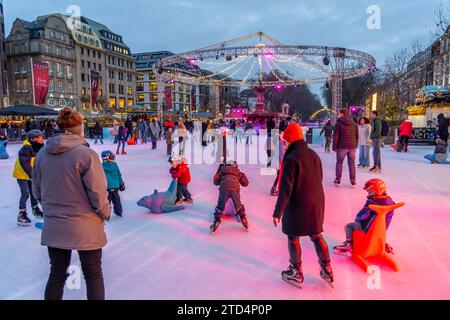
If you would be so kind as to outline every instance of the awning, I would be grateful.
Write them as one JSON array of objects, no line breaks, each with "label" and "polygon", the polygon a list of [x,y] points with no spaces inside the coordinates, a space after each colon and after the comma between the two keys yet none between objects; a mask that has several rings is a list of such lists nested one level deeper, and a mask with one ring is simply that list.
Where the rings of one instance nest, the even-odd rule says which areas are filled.
[{"label": "awning", "polygon": [[58,116],[59,114],[58,112],[52,109],[51,109],[29,105],[14,105],[16,106],[11,106],[6,108],[0,109],[0,116]]}]

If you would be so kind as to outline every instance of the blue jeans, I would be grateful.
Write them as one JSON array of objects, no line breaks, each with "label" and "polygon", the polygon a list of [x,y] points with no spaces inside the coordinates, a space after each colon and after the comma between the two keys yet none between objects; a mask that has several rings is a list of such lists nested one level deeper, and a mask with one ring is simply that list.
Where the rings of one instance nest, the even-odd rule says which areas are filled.
[{"label": "blue jeans", "polygon": [[367,145],[363,145],[359,147],[359,164],[362,166],[370,166],[370,155],[369,157],[370,147]]},{"label": "blue jeans", "polygon": [[434,162],[436,162],[442,164],[450,164],[450,161],[446,160],[438,162],[436,160],[436,154],[428,154],[423,157],[433,163]]},{"label": "blue jeans", "polygon": [[338,149],[337,152],[336,178],[339,182],[342,178],[343,166],[343,163],[345,159],[345,157],[347,157],[350,174],[350,180],[352,181],[356,181],[356,166],[355,162],[356,154],[356,149]]},{"label": "blue jeans", "polygon": [[26,210],[26,207],[28,199],[31,198],[31,204],[33,208],[38,205],[38,202],[35,198],[32,193],[32,181],[30,180],[17,180],[18,184],[19,185],[21,194],[19,206],[19,210]]},{"label": "blue jeans", "polygon": [[381,144],[381,140],[375,139],[372,142],[373,147],[373,151],[374,165],[376,167],[381,168],[381,150],[380,148]]},{"label": "blue jeans", "polygon": [[97,144],[98,142],[99,139],[100,141],[100,143],[103,144],[103,137],[100,135],[95,135],[95,139],[94,144]]}]

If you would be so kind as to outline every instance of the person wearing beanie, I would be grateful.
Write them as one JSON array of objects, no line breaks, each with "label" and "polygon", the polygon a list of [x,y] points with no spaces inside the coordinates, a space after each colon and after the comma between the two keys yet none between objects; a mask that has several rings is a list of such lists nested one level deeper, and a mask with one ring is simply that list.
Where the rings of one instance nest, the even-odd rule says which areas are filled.
[{"label": "person wearing beanie", "polygon": [[36,198],[32,195],[32,171],[37,153],[40,151],[44,144],[43,133],[38,130],[32,130],[28,132],[27,137],[18,153],[18,157],[16,160],[13,173],[13,177],[17,180],[21,194],[19,206],[19,214],[17,220],[18,226],[30,226],[31,222],[26,211],[28,199],[31,199],[32,212],[35,217],[39,219],[43,218],[43,213]]},{"label": "person wearing beanie", "polygon": [[300,241],[300,237],[309,236],[313,243],[321,266],[321,277],[329,283],[333,283],[334,279],[328,246],[323,237],[323,229],[325,205],[325,196],[323,186],[323,178],[322,163],[316,152],[309,148],[304,139],[303,129],[295,123],[288,126],[284,132],[283,137],[287,148],[283,162],[279,194],[273,217],[273,222],[276,228],[282,220],[282,231],[288,238],[288,246],[290,258],[290,268],[282,273],[282,279],[289,283],[300,287],[304,280],[302,269],[302,259]]},{"label": "person wearing beanie", "polygon": [[102,269],[102,249],[107,243],[104,223],[109,219],[111,208],[108,200],[107,185],[107,180],[97,153],[90,148],[83,135],[83,116],[75,110],[65,107],[60,113],[57,120],[58,132],[49,138],[46,145],[37,155],[33,171],[33,193],[37,200],[41,202],[44,210],[44,224],[41,241],[42,245],[48,247],[51,269],[45,292],[45,300],[61,300],[63,297],[65,282],[68,276],[67,269],[70,264],[72,250],[78,251],[87,288],[87,299],[92,300],[105,300],[105,293]]},{"label": "person wearing beanie", "polygon": [[336,123],[333,138],[333,151],[337,153],[336,172],[336,178],[334,182],[335,186],[340,186],[342,177],[344,160],[347,156],[349,166],[350,180],[352,187],[356,187],[356,150],[358,146],[359,138],[359,132],[357,124],[349,114],[349,110],[346,108],[342,108],[340,114],[340,116]]}]

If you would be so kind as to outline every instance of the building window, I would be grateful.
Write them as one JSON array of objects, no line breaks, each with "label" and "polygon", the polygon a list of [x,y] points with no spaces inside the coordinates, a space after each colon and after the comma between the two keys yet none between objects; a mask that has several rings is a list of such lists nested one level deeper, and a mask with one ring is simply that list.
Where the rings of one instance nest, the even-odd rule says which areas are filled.
[{"label": "building window", "polygon": [[81,67],[84,68],[85,66],[85,61],[83,60],[81,60]]},{"label": "building window", "polygon": [[115,92],[115,84],[111,83],[109,85],[109,89],[110,93],[114,94]]},{"label": "building window", "polygon": [[158,89],[158,87],[157,82],[150,82],[150,91],[157,91]]},{"label": "building window", "polygon": [[90,69],[91,67],[91,62],[89,61],[87,61],[87,68]]},{"label": "building window", "polygon": [[51,48],[49,44],[45,44],[45,52],[49,54],[50,52],[51,54]]},{"label": "building window", "polygon": [[86,89],[84,86],[81,91],[81,93],[83,96],[86,95]]},{"label": "building window", "polygon": [[144,80],[144,73],[140,72],[138,72],[136,78],[137,81],[141,81]]},{"label": "building window", "polygon": [[156,93],[152,93],[151,96],[151,102],[158,102],[158,94]]},{"label": "building window", "polygon": [[127,88],[127,95],[133,95],[133,87],[129,86]]},{"label": "building window", "polygon": [[56,55],[62,55],[62,51],[60,47],[56,47]]},{"label": "building window", "polygon": [[136,86],[136,91],[141,92],[145,91],[144,90],[144,83],[137,83]]},{"label": "building window", "polygon": [[136,98],[137,98],[137,102],[144,102],[145,100],[145,95],[143,94],[138,94]]},{"label": "building window", "polygon": [[123,85],[119,85],[119,94],[123,95],[124,93],[124,86]]},{"label": "building window", "polygon": [[116,98],[109,98],[109,107],[112,108],[116,108],[117,106],[116,102]]},{"label": "building window", "polygon": [[119,98],[119,107],[123,108],[124,106],[125,108],[125,98]]},{"label": "building window", "polygon": [[128,102],[128,106],[130,107],[134,105],[134,100],[133,99],[129,99]]},{"label": "building window", "polygon": [[62,72],[62,64],[61,63],[57,63],[57,72],[59,76]]},{"label": "building window", "polygon": [[84,55],[84,49],[82,46],[80,49],[81,55]]},{"label": "building window", "polygon": [[63,83],[64,82],[60,81],[58,83],[58,88],[59,92],[63,93],[64,92],[64,88]]},{"label": "building window", "polygon": [[102,65],[100,64],[98,64],[98,69],[101,73],[102,69]]},{"label": "building window", "polygon": [[67,70],[67,74],[68,78],[72,78],[73,74],[72,66],[70,65],[68,65],[66,66]]},{"label": "building window", "polygon": [[82,74],[81,75],[81,81],[84,82],[86,81],[86,78],[84,73]]}]

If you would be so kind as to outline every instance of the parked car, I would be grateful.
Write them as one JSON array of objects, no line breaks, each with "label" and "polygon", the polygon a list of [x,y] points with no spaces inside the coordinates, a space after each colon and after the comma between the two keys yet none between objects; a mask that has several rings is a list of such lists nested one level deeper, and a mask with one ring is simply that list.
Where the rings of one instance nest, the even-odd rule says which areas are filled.
[{"label": "parked car", "polygon": [[437,101],[444,100],[446,95],[448,96],[449,95],[448,90],[448,88],[440,86],[426,86],[422,88],[421,88],[417,94],[416,95],[416,103],[424,103]]}]

